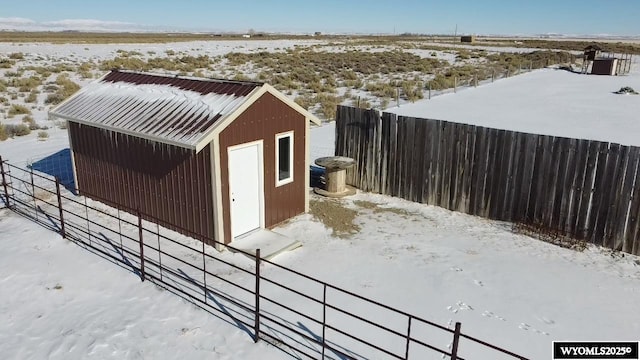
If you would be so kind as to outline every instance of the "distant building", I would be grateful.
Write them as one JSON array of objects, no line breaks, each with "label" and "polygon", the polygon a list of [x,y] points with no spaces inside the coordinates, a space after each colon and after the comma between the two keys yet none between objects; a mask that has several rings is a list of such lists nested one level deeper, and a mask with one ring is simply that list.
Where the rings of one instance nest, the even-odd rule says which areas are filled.
[{"label": "distant building", "polygon": [[252,36],[249,34],[243,34],[242,37],[245,38],[249,38]]},{"label": "distant building", "polygon": [[461,42],[466,43],[474,43],[476,40],[476,36],[474,35],[464,35],[466,36],[461,36]]},{"label": "distant building", "polygon": [[592,44],[584,48],[583,61],[583,73],[588,73],[596,75],[610,75],[610,76],[626,74],[630,71],[631,58],[631,54],[618,54],[607,52],[597,44]]}]

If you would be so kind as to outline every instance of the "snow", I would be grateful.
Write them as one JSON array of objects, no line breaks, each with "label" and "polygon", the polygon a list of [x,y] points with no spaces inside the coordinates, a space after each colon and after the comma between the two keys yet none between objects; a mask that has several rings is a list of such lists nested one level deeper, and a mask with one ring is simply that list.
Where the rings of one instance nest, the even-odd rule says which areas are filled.
[{"label": "snow", "polygon": [[640,73],[632,73],[627,76],[600,76],[579,74],[557,69],[541,69],[474,88],[465,89],[454,94],[444,95],[384,110],[401,115],[442,120],[524,132],[603,141],[636,146],[640,145],[640,123],[636,117],[640,112],[640,96],[613,94],[625,85],[640,90]]},{"label": "snow", "polygon": [[[382,195],[360,193],[341,201],[342,205],[357,212],[354,222],[361,230],[346,238],[332,237],[332,232],[310,214],[300,216],[274,230],[302,243],[302,247],[274,258],[274,262],[450,328],[460,320],[463,332],[533,359],[549,359],[552,340],[637,340],[640,328],[637,305],[640,301],[640,258],[591,246],[582,252],[565,249],[512,232],[510,225]],[[250,336],[228,321],[209,314],[148,282],[141,283],[136,275],[5,209],[0,210],[0,236],[5,250],[0,254],[0,350],[5,358],[33,359],[142,358],[288,359],[288,355],[264,342],[254,343]],[[618,77],[587,76],[549,69],[541,70],[393,109],[399,113],[561,136],[580,137],[638,145],[638,125],[634,124],[640,96],[611,94],[624,85],[640,89],[636,67],[631,75]],[[39,141],[31,135],[0,142],[0,155],[19,166],[68,147],[67,130],[51,128],[49,140]],[[46,54],[77,52],[76,56],[112,56],[117,48],[141,51],[164,51],[166,45],[33,45],[0,44],[0,52],[31,51]],[[407,320],[329,292],[329,297],[354,311],[375,316],[378,322],[405,332]],[[331,123],[311,129],[310,160],[333,154],[335,126]],[[358,334],[382,345],[399,345],[368,327],[330,312],[330,322],[359,330]],[[262,274],[308,293],[319,293],[306,279],[285,277],[273,266],[265,264]],[[466,340],[460,344],[460,355],[477,359],[497,359],[496,353],[483,353]],[[426,328],[414,327],[415,335],[440,348],[450,346],[450,337],[432,336]],[[316,315],[317,310],[291,294],[272,290],[280,302],[291,303]],[[226,260],[247,265],[248,259],[227,252],[219,255]],[[228,279],[243,283],[252,280],[236,272],[228,272]],[[228,42],[214,51],[223,51],[242,46],[243,42]],[[303,319],[287,314],[287,321],[306,323]],[[442,359],[432,353],[414,358]],[[199,44],[178,44],[186,51]],[[246,46],[265,46],[263,42],[246,42]],[[283,46],[281,42],[274,42],[272,48]],[[209,43],[201,48],[214,49]],[[325,201],[313,195],[313,201]]]},{"label": "snow", "polygon": [[180,359],[281,359],[285,357],[281,351],[264,343],[255,344],[247,334],[224,320],[209,314],[148,282],[143,283],[131,272],[89,252],[45,229],[3,208],[0,212],[1,237],[4,249],[0,254],[0,293],[3,300],[0,304],[0,351],[6,359]]}]

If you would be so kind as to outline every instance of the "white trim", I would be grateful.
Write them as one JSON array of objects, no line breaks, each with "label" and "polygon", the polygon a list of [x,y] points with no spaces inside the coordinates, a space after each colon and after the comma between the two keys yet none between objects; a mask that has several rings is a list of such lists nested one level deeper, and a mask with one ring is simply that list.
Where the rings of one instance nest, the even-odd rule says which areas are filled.
[{"label": "white trim", "polygon": [[310,181],[310,172],[311,168],[310,167],[310,122],[305,118],[305,131],[304,135],[305,143],[305,158],[304,165],[305,163],[304,179],[305,183],[302,185],[305,190],[305,213],[309,213]]},{"label": "white trim", "polygon": [[[69,116],[55,114],[51,112],[48,115],[58,118],[73,122],[80,124],[89,126],[122,134],[127,135],[138,138],[142,138],[148,140],[156,142],[170,145],[191,150],[196,150],[196,145],[189,145],[183,142],[172,141],[165,138],[158,137],[142,133],[127,130],[102,124],[99,124]],[[209,144],[205,144],[195,152],[197,153]]]},{"label": "white trim", "polygon": [[195,146],[196,153],[206,146],[213,138],[217,136],[228,126],[265,93],[269,93],[296,111],[304,115],[306,121],[310,121],[319,126],[321,125],[321,121],[316,116],[312,114],[271,86],[267,84],[263,84],[262,86],[255,89],[248,95],[245,98],[244,103],[231,113],[224,117],[217,120],[207,133]]},{"label": "white trim", "polygon": [[231,193],[231,159],[230,154],[232,151],[247,147],[250,147],[258,145],[258,169],[259,177],[258,181],[259,193],[259,224],[260,228],[265,228],[265,205],[264,182],[264,155],[263,151],[264,147],[263,140],[259,140],[227,147],[227,165],[228,197],[230,221],[229,224],[230,227],[231,241],[235,239],[237,235],[233,234],[233,208],[231,205],[232,194]]},{"label": "white trim", "polygon": [[[295,168],[294,163],[294,131],[286,131],[288,132],[277,133],[275,136],[275,187],[277,187],[291,183],[294,181],[294,172]],[[279,140],[288,136],[290,140],[289,145],[289,170],[290,174],[288,178],[281,180],[279,172],[280,168],[279,160],[280,158],[279,154],[280,150]]]},{"label": "white trim", "polygon": [[72,166],[72,170],[74,181],[75,188],[78,192],[79,195],[80,188],[77,177],[77,174],[75,162],[75,157],[73,147],[73,143],[70,131],[70,124],[67,124],[67,132],[69,143],[70,153]]},{"label": "white trim", "polygon": [[211,174],[212,178],[211,184],[212,186],[213,215],[214,233],[214,246],[218,251],[222,251],[225,248],[219,243],[224,243],[224,235],[222,202],[222,198],[220,182],[220,173],[218,165],[220,161],[219,158],[219,152],[215,151],[217,145],[217,141],[213,140],[210,145]]}]

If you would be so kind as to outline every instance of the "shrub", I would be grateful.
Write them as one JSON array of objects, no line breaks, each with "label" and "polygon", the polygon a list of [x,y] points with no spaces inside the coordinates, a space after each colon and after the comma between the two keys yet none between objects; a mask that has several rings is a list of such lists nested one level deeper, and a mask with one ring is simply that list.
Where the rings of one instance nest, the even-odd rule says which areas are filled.
[{"label": "shrub", "polygon": [[26,107],[22,105],[14,104],[9,108],[8,115],[11,116],[27,114],[31,114],[31,111]]},{"label": "shrub", "polygon": [[0,141],[3,141],[7,139],[8,138],[8,134],[7,133],[4,125],[0,123]]},{"label": "shrub", "polygon": [[305,95],[301,95],[296,97],[294,100],[297,104],[306,109],[308,109],[313,105],[313,101],[312,97],[306,94]]},{"label": "shrub", "polygon": [[402,89],[405,96],[409,101],[414,102],[418,100],[423,98],[422,86],[422,82],[416,81],[402,81]]},{"label": "shrub", "polygon": [[24,136],[30,134],[31,130],[30,129],[27,125],[23,124],[13,125],[15,124],[8,124],[4,126],[5,130],[7,136],[11,137],[20,136]]},{"label": "shrub", "polygon": [[9,58],[12,59],[16,60],[20,60],[24,59],[24,54],[20,52],[15,52],[17,53],[13,53],[9,54]]},{"label": "shrub", "polygon": [[29,115],[23,117],[22,122],[29,126],[30,130],[35,130],[39,129],[39,128],[33,117]]},{"label": "shrub", "polygon": [[0,68],[2,68],[7,69],[12,67],[15,63],[16,62],[8,59],[0,59]]},{"label": "shrub", "polygon": [[49,136],[48,132],[46,131],[39,131],[38,134],[38,139],[42,140],[46,140]]},{"label": "shrub", "polygon": [[323,93],[318,95],[317,99],[320,104],[320,110],[322,115],[328,120],[334,120],[336,115],[337,105],[341,104],[341,98],[331,94],[327,94]]},{"label": "shrub", "polygon": [[45,102],[45,104],[56,105],[64,101],[65,97],[58,93],[53,93],[55,94],[50,94],[46,97]]},{"label": "shrub", "polygon": [[36,103],[37,101],[37,99],[38,91],[34,90],[33,92],[32,90],[25,100],[26,103]]}]

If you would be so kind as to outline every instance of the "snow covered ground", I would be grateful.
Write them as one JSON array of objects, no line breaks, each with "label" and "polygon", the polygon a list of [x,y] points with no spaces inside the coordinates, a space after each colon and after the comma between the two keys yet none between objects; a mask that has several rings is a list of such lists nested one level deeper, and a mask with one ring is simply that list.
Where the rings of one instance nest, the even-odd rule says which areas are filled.
[{"label": "snow covered ground", "polygon": [[[640,300],[640,258],[594,247],[578,252],[561,248],[512,232],[509,225],[381,195],[360,194],[340,202],[341,206],[358,212],[353,222],[361,229],[345,239],[338,237],[311,215],[302,215],[276,230],[303,243],[301,248],[274,258],[278,263],[445,326],[461,321],[463,332],[533,359],[550,359],[552,340],[638,340],[640,321],[636,307]],[[0,254],[0,350],[4,357],[24,359],[145,358],[287,359],[291,357],[261,341],[255,345],[250,336],[225,319],[220,319],[147,282],[141,283],[136,275],[69,242],[8,210],[0,210],[0,236],[5,250]],[[637,72],[625,77],[583,76],[555,70],[543,70],[395,109],[415,116],[439,118],[555,135],[592,138],[638,145],[637,106],[640,96],[610,94],[624,85],[640,89]],[[0,155],[18,165],[68,147],[66,130],[52,129],[46,142],[29,135],[0,142]],[[330,124],[312,130],[311,158],[333,154],[334,126]],[[462,342],[459,353],[467,358],[496,359],[495,353],[477,355],[469,342]],[[446,349],[450,339],[425,337],[425,341]],[[398,320],[380,312],[378,321],[396,326]],[[262,270],[265,276],[278,277],[279,271],[268,265]],[[17,44],[5,51],[28,51]],[[55,51],[55,45],[48,45],[39,51]],[[229,278],[246,281],[235,273]],[[297,301],[284,295],[282,301]],[[564,96],[578,96],[579,102]],[[374,331],[362,336],[376,337]],[[302,281],[291,286],[306,286]]]},{"label": "snow covered ground", "polygon": [[252,338],[225,319],[218,318],[147,282],[143,283],[131,272],[85,250],[49,231],[3,208],[0,212],[0,237],[3,248],[0,257],[0,350],[4,359],[212,359],[285,359],[281,351],[262,342],[254,345]]},{"label": "snow covered ground", "polygon": [[634,72],[626,76],[606,76],[584,75],[556,69],[543,69],[504,79],[475,88],[468,88],[453,94],[448,94],[385,110],[401,115],[436,119],[525,132],[619,143],[625,145],[640,145],[640,122],[637,117],[640,112],[640,95],[620,95],[612,93],[627,85],[640,90],[640,72]]}]

